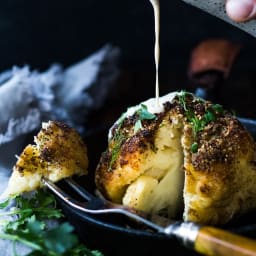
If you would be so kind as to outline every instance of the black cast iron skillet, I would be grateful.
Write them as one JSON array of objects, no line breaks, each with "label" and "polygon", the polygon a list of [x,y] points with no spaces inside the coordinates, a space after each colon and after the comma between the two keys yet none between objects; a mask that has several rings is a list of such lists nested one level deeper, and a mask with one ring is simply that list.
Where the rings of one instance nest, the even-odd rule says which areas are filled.
[{"label": "black cast iron skillet", "polygon": [[[164,235],[136,226],[123,217],[121,216],[97,216],[85,214],[74,209],[64,203],[60,202],[62,208],[67,218],[74,226],[78,235],[85,244],[91,249],[100,250],[106,256],[117,256],[136,255],[145,256],[166,254],[167,251],[169,255],[193,255],[198,255],[198,254],[183,247],[173,237],[169,238]],[[250,238],[256,238],[256,222],[254,217],[255,213],[251,213],[235,220],[222,228],[237,233]],[[256,138],[256,121],[254,120],[243,118],[239,118],[243,125],[247,128],[254,138]],[[79,183],[84,185],[89,190],[93,193],[95,188],[94,185],[93,174],[79,179]],[[95,140],[105,140],[97,134],[94,136],[91,135],[88,144],[93,143],[95,144]],[[60,184],[60,186],[65,186],[65,184]],[[106,136],[103,132],[101,135]]]}]

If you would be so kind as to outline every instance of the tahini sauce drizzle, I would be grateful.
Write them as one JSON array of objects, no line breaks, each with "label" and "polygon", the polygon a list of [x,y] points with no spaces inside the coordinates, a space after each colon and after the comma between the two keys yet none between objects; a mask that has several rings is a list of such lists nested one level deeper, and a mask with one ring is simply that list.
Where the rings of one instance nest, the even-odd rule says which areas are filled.
[{"label": "tahini sauce drizzle", "polygon": [[[154,10],[155,24],[155,61],[156,73],[155,98],[152,98],[145,101],[138,105],[128,108],[126,112],[124,113],[126,117],[132,116],[137,110],[141,108],[141,104],[142,104],[146,105],[149,112],[155,114],[160,113],[165,110],[164,109],[164,103],[168,102],[172,102],[172,101],[177,94],[180,94],[177,92],[172,92],[164,96],[160,97],[159,96],[159,71],[160,49],[159,45],[160,25],[160,0],[148,0],[150,1],[152,5]],[[111,131],[113,127],[114,127],[116,123],[119,123],[120,119],[118,119],[109,131],[108,137],[109,141],[112,137],[112,133]]]},{"label": "tahini sauce drizzle", "polygon": [[160,29],[160,0],[150,0],[151,3],[153,7],[154,12],[155,24],[155,45],[154,49],[155,57],[156,78],[155,91],[155,96],[156,100],[155,105],[156,103],[156,108],[158,108],[160,107],[159,100],[159,69],[160,51],[160,45],[159,41]]}]

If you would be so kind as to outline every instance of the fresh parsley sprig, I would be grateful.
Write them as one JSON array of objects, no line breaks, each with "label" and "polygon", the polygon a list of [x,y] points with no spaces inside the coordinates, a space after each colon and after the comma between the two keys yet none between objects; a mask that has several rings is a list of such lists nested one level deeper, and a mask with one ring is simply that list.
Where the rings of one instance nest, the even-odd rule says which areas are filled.
[{"label": "fresh parsley sprig", "polygon": [[[126,140],[127,139],[127,135],[121,129],[123,124],[126,117],[126,113],[124,113],[119,119],[117,123],[117,127],[113,138],[113,143],[114,141],[113,147],[111,151],[111,157],[108,169],[108,171],[112,171],[113,166],[117,159],[120,153],[121,148],[123,144]],[[137,111],[135,113],[138,117],[138,119],[135,124],[133,130],[134,128],[134,133],[138,132],[139,130],[143,128],[142,123],[143,120],[151,120],[156,118],[156,115],[153,114],[149,112],[146,105],[142,104],[141,104]]]},{"label": "fresh parsley sprig", "polygon": [[[43,190],[39,190],[31,197],[18,196],[14,198],[16,206],[11,208],[7,212],[3,212],[2,215],[11,216],[13,217],[11,221],[7,221],[2,228],[2,232],[0,234],[0,239],[5,239],[13,241],[13,255],[18,256],[15,246],[17,242],[21,243],[29,247],[32,251],[26,256],[102,256],[102,253],[98,251],[91,251],[82,244],[80,243],[78,238],[74,232],[74,228],[67,222],[58,223],[50,228],[49,224],[49,220],[57,220],[63,217],[62,211],[57,208],[55,199],[53,195]],[[9,200],[0,204],[0,209],[6,209],[9,205]]]},{"label": "fresh parsley sprig", "polygon": [[143,120],[151,120],[156,118],[156,115],[149,112],[146,105],[142,104],[141,104],[139,109],[136,112],[137,116],[138,114],[138,119],[135,124],[134,127],[134,133],[138,132],[139,130],[143,128],[142,123]]},{"label": "fresh parsley sprig", "polygon": [[113,148],[111,152],[111,156],[110,163],[108,169],[108,171],[111,171],[113,166],[113,165],[117,159],[119,155],[120,150],[123,143],[126,139],[126,136],[121,132],[121,128],[126,117],[124,112],[119,119],[117,123],[117,126],[114,137],[113,138],[114,144]]},{"label": "fresh parsley sprig", "polygon": [[[191,152],[195,154],[198,150],[198,145],[196,141],[195,141],[198,134],[201,131],[211,122],[216,120],[217,119],[217,115],[221,115],[224,111],[222,106],[218,104],[211,104],[205,111],[204,115],[202,116],[197,116],[194,110],[187,104],[186,97],[190,95],[190,96],[194,96],[192,94],[185,91],[181,91],[181,92],[178,96],[179,103],[180,103],[185,113],[186,119],[187,117],[188,122],[190,122],[192,127],[194,139],[194,141],[191,146]],[[198,98],[196,99],[199,103],[203,101],[202,99]]]}]

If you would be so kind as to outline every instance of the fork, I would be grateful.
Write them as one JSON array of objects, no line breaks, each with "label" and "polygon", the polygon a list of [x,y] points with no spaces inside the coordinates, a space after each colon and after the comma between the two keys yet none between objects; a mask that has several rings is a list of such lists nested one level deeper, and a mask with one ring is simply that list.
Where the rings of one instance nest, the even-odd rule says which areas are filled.
[{"label": "fork", "polygon": [[151,216],[145,212],[114,203],[99,197],[93,195],[70,178],[66,178],[65,181],[73,190],[86,200],[85,202],[77,201],[55,184],[47,179],[43,179],[43,184],[59,198],[67,204],[77,210],[90,214],[120,214],[128,217],[138,223],[141,223],[157,232],[165,235],[169,237],[175,237],[182,245],[195,251],[201,254],[208,255],[225,256],[229,255],[236,256],[256,256],[256,240],[248,238],[214,227],[196,224],[192,222],[172,221],[157,215]]}]

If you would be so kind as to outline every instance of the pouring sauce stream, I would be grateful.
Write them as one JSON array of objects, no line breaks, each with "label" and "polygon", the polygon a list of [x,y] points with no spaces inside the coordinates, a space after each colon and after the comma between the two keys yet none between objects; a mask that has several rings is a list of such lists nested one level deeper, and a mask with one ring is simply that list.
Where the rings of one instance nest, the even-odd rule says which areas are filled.
[{"label": "pouring sauce stream", "polygon": [[155,101],[156,107],[156,108],[160,108],[159,99],[159,69],[160,51],[159,41],[160,29],[160,0],[150,0],[154,10],[155,26],[155,60],[156,76],[155,93],[156,103]]}]

